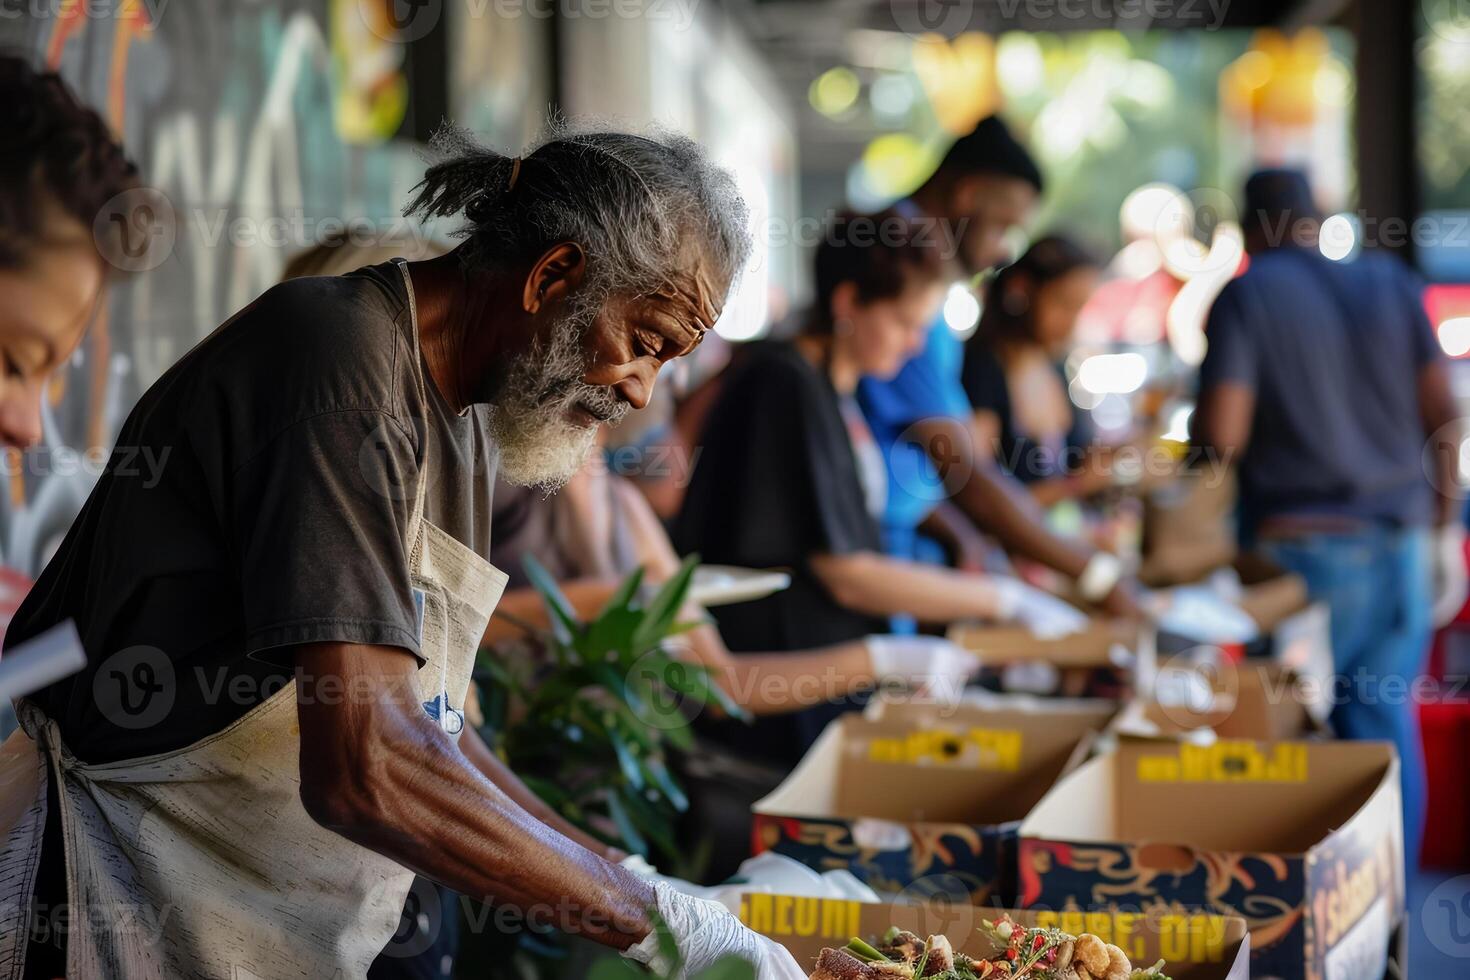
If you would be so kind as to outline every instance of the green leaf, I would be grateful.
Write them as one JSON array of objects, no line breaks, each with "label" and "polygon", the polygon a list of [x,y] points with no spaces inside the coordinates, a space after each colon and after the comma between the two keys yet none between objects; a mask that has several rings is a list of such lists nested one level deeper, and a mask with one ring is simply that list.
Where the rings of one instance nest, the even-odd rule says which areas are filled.
[{"label": "green leaf", "polygon": [[734,956],[727,956],[709,967],[694,975],[690,980],[755,980],[756,974],[754,966],[748,961],[742,958]]},{"label": "green leaf", "polygon": [[596,960],[587,973],[588,980],[648,980],[648,974],[626,959],[609,957]]},{"label": "green leaf", "polygon": [[640,565],[633,573],[626,577],[619,587],[605,604],[599,614],[599,618],[615,610],[629,610],[632,602],[642,584],[644,575],[644,568]]},{"label": "green leaf", "polygon": [[564,645],[571,645],[574,637],[581,633],[582,628],[574,613],[574,608],[561,591],[554,578],[531,554],[523,556],[523,565],[530,583],[536,589],[547,609],[556,641]]},{"label": "green leaf", "polygon": [[631,818],[620,794],[615,789],[608,792],[605,801],[611,818],[617,827],[623,843],[628,851],[647,855],[648,845]]},{"label": "green leaf", "polygon": [[634,609],[618,608],[606,611],[588,625],[585,631],[577,640],[576,647],[586,661],[607,662],[609,653],[615,653],[623,657],[632,655],[634,650],[633,639],[644,618],[642,613]]},{"label": "green leaf", "polygon": [[640,832],[652,841],[661,852],[672,857],[678,855],[679,850],[673,837],[672,814],[667,807],[654,804],[639,794],[629,792],[620,794],[620,801]]},{"label": "green leaf", "polygon": [[651,649],[666,634],[686,600],[694,571],[698,565],[698,556],[690,555],[684,559],[678,571],[665,583],[646,608],[644,618],[633,638],[633,644],[636,651]]},{"label": "green leaf", "polygon": [[687,796],[662,761],[658,759],[644,760],[643,766],[653,784],[659,789],[675,810],[682,813],[687,810],[689,803]]},{"label": "green leaf", "polygon": [[647,912],[653,928],[658,937],[659,950],[662,958],[668,966],[671,973],[677,973],[684,961],[682,952],[679,948],[671,930],[656,908],[652,908]]},{"label": "green leaf", "polygon": [[615,730],[608,730],[608,737],[616,755],[618,763],[624,778],[633,790],[640,791],[646,786],[643,770],[624,738]]}]

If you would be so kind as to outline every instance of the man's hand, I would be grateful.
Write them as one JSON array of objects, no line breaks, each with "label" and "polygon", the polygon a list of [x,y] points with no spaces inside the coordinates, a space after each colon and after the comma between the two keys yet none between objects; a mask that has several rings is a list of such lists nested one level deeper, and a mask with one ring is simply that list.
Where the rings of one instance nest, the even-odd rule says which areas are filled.
[{"label": "man's hand", "polygon": [[401,649],[329,642],[297,648],[296,663],[302,801],[308,813],[323,826],[422,875],[477,900],[519,906],[533,919],[623,950],[649,934],[647,910],[654,906],[654,890],[643,880],[556,833],[512,801],[468,761],[453,741],[425,713],[413,685],[417,661]]},{"label": "man's hand", "polygon": [[739,957],[754,966],[757,980],[806,980],[806,974],[784,948],[745,927],[736,916],[719,903],[686,895],[659,880],[654,885],[657,901],[656,909],[680,952],[682,962],[677,972],[670,974],[670,966],[660,954],[658,932],[652,933],[642,942],[628,949],[624,955],[673,980],[689,980],[726,957]]}]

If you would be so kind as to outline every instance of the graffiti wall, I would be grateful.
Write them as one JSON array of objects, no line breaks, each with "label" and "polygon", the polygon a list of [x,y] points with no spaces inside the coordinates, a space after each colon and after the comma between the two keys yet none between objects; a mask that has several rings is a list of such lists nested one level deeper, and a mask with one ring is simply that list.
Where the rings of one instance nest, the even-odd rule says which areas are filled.
[{"label": "graffiti wall", "polygon": [[[411,105],[405,54],[427,25],[391,23],[392,5],[363,0],[0,0],[0,46],[61,71],[81,97],[104,114],[136,160],[166,218],[152,211],[110,217],[152,238],[118,259],[130,272],[119,279],[83,344],[45,397],[45,444],[32,452],[7,457],[0,503],[0,617],[7,618],[74,518],[98,475],[122,420],[141,392],[189,347],[276,280],[288,256],[331,234],[390,241],[424,234],[401,219],[399,209],[424,167],[415,141],[400,134]],[[464,65],[464,51],[526,52],[516,39],[541,25],[481,19],[454,27],[447,71],[461,88],[451,105],[494,141],[520,143],[545,111],[542,52]],[[467,49],[464,38],[489,38]]]}]

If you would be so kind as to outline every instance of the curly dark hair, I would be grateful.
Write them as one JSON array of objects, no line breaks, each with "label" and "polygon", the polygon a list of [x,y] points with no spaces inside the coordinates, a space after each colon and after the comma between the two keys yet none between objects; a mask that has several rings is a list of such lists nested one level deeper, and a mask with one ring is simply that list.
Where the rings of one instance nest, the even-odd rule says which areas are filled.
[{"label": "curly dark hair", "polygon": [[52,230],[45,226],[45,204],[54,205],[90,231],[97,214],[112,197],[138,185],[138,170],[99,114],[79,101],[57,73],[36,70],[24,57],[0,54],[0,269],[25,266],[28,251],[47,242]]}]

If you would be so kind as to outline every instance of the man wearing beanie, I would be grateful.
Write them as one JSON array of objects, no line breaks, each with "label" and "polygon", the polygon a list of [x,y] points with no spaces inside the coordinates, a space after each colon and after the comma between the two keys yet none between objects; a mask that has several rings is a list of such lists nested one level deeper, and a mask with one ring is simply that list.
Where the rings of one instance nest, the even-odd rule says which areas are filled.
[{"label": "man wearing beanie", "polygon": [[[883,520],[884,547],[893,555],[910,559],[943,561],[943,551],[925,532],[950,502],[980,529],[994,535],[1007,550],[1030,558],[1077,580],[1083,597],[1123,614],[1136,612],[1131,581],[1120,581],[1120,566],[1112,556],[1050,533],[1022,488],[983,456],[973,455],[969,425],[972,410],[960,380],[963,345],[940,316],[930,327],[926,347],[891,380],[864,379],[859,388],[860,405],[889,468],[889,488]],[[989,116],[951,146],[932,175],[896,208],[912,217],[931,218],[936,224],[935,247],[944,247],[957,279],[971,279],[1011,257],[1005,236],[1025,221],[1042,189],[1042,177],[1034,161],[999,117]]]}]

